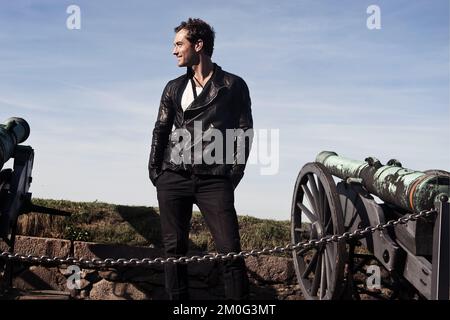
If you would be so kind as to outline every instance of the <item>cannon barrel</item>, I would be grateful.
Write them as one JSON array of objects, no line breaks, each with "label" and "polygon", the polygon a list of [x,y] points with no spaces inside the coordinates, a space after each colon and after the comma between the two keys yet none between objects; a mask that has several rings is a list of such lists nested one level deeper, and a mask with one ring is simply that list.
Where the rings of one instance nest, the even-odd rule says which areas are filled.
[{"label": "cannon barrel", "polygon": [[335,152],[323,151],[317,155],[316,161],[324,165],[331,174],[344,180],[348,180],[349,178],[358,179],[367,190],[385,202],[389,203],[409,211],[419,212],[433,208],[437,197],[444,194],[449,196],[449,182],[450,178],[449,174],[442,170],[430,171],[426,173],[403,168],[399,162],[395,160],[388,161],[388,165],[383,165],[375,158],[370,157],[365,159],[365,162],[354,160],[339,156]]},{"label": "cannon barrel", "polygon": [[28,137],[30,133],[30,128],[27,122],[23,118],[12,117],[5,121],[4,124],[0,124],[0,170],[2,169],[4,164],[12,157],[14,156],[14,152],[16,147],[19,143],[24,142]]}]

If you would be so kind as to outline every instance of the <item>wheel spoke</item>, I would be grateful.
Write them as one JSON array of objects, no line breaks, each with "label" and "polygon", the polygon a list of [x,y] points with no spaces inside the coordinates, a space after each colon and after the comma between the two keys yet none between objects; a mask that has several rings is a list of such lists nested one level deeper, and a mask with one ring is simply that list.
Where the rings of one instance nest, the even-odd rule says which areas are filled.
[{"label": "wheel spoke", "polygon": [[307,252],[313,249],[309,248],[304,248],[302,249],[301,249],[297,251],[295,251],[296,255],[298,256],[302,256]]},{"label": "wheel spoke", "polygon": [[[331,234],[329,233],[328,233],[328,229],[332,221],[332,220],[331,216],[330,216],[327,223],[326,224],[324,230],[325,233],[327,234]],[[332,231],[331,233],[333,233]]]},{"label": "wheel spoke", "polygon": [[[323,300],[321,299],[325,296],[327,284],[327,280],[325,275],[326,271],[326,258],[325,256],[322,260],[321,258],[321,270],[320,293],[320,299]],[[326,255],[325,254],[325,252],[324,252],[322,256]]]},{"label": "wheel spoke", "polygon": [[321,278],[322,257],[322,254],[319,253],[318,259],[315,270],[313,282],[311,288],[311,294],[312,296],[316,296],[317,294]]},{"label": "wheel spoke", "polygon": [[316,214],[317,215],[321,214],[320,213],[317,207],[316,202],[311,193],[311,192],[307,186],[307,185],[304,184],[300,186],[302,187],[302,188],[307,197],[309,202],[312,209]]},{"label": "wheel spoke", "polygon": [[322,183],[319,179],[318,182],[318,189],[319,197],[317,200],[322,220],[322,221],[325,225],[326,217],[326,213],[324,209],[325,208],[324,203],[325,201],[326,203],[327,197]]},{"label": "wheel spoke", "polygon": [[317,221],[318,219],[303,203],[299,202],[297,202],[297,206],[301,209],[302,213],[304,213],[310,221],[312,223]]},{"label": "wheel spoke", "polygon": [[324,217],[324,221],[331,217],[331,213],[329,201],[325,191],[324,192],[324,196],[322,200],[322,210]]},{"label": "wheel spoke", "polygon": [[329,253],[328,251],[331,265],[335,264],[336,259],[337,245],[336,243],[333,243],[328,245]]},{"label": "wheel spoke", "polygon": [[[318,201],[319,197],[319,194],[316,182],[313,174],[309,173],[308,175],[307,173],[307,178],[310,184],[311,190],[313,197],[316,201]],[[319,207],[318,204],[319,203],[317,203],[315,204],[317,208]]]},{"label": "wheel spoke", "polygon": [[326,256],[325,258],[326,274],[327,284],[330,285],[332,280],[333,264],[331,260],[329,259],[331,258],[329,253],[328,252],[327,247],[324,252],[325,256]]},{"label": "wheel spoke", "polygon": [[304,273],[302,274],[302,278],[306,279],[312,271],[312,270],[317,262],[318,259],[320,255],[320,252],[318,251],[316,251],[313,256]]}]

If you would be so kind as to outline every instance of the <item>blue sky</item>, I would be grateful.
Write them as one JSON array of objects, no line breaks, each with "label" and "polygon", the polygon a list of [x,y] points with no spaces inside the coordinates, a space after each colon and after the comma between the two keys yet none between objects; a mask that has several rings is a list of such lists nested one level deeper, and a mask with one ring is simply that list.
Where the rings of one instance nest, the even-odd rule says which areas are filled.
[{"label": "blue sky", "polygon": [[[166,82],[182,73],[171,53],[174,27],[189,16],[202,18],[212,24],[217,32],[213,60],[226,70],[242,76],[250,86],[255,129],[280,129],[280,163],[277,175],[260,175],[261,165],[249,165],[236,195],[237,213],[272,219],[290,219],[290,205],[294,183],[299,170],[322,150],[333,150],[349,158],[362,159],[372,154],[383,162],[396,157],[408,168],[423,170],[437,168],[450,170],[449,45],[449,0],[329,1],[154,1],[14,1],[0,0],[0,122],[12,116],[24,117],[30,124],[33,131],[26,143],[35,148],[34,178],[31,190],[35,197],[88,201],[96,200],[121,204],[157,206],[156,191],[148,180],[147,165],[150,141],[162,90]],[[68,30],[66,8],[73,3],[81,8],[81,30]],[[381,30],[368,30],[366,8],[374,3],[381,8]]]}]

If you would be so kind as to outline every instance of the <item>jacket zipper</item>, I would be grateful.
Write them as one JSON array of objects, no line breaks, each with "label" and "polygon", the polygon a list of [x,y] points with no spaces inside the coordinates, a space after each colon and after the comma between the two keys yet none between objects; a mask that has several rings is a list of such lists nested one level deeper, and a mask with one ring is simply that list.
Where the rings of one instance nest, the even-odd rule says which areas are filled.
[{"label": "jacket zipper", "polygon": [[[216,93],[210,101],[194,109],[195,111],[195,109],[199,109],[204,107],[213,101],[217,96],[221,89],[225,88],[225,86],[221,86],[223,87],[219,87]],[[182,110],[183,112],[183,124],[187,124],[193,121],[193,119],[190,120],[186,122],[185,117],[184,119],[184,114],[185,114],[184,110]]]},{"label": "jacket zipper", "polygon": [[[186,128],[186,125],[193,121],[195,119],[192,119],[188,121],[185,120],[185,109],[184,111],[181,105],[180,106],[183,120],[182,124],[182,128]],[[213,101],[217,96],[221,89],[225,88],[225,86],[223,86],[218,88],[216,93],[210,101],[196,108],[202,108]],[[184,152],[182,156],[183,158],[183,169],[186,170],[187,170],[185,161],[184,160]],[[214,127],[212,123],[209,128]],[[192,146],[196,144],[194,143],[195,144],[191,145],[189,149],[191,149]]]}]

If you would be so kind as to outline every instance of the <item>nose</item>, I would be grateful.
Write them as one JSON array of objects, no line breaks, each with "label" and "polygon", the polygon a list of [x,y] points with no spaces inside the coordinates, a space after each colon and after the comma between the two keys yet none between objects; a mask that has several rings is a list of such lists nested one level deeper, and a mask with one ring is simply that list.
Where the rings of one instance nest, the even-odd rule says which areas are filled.
[{"label": "nose", "polygon": [[177,47],[175,45],[172,51],[172,54],[175,55],[179,54],[178,53]]}]

